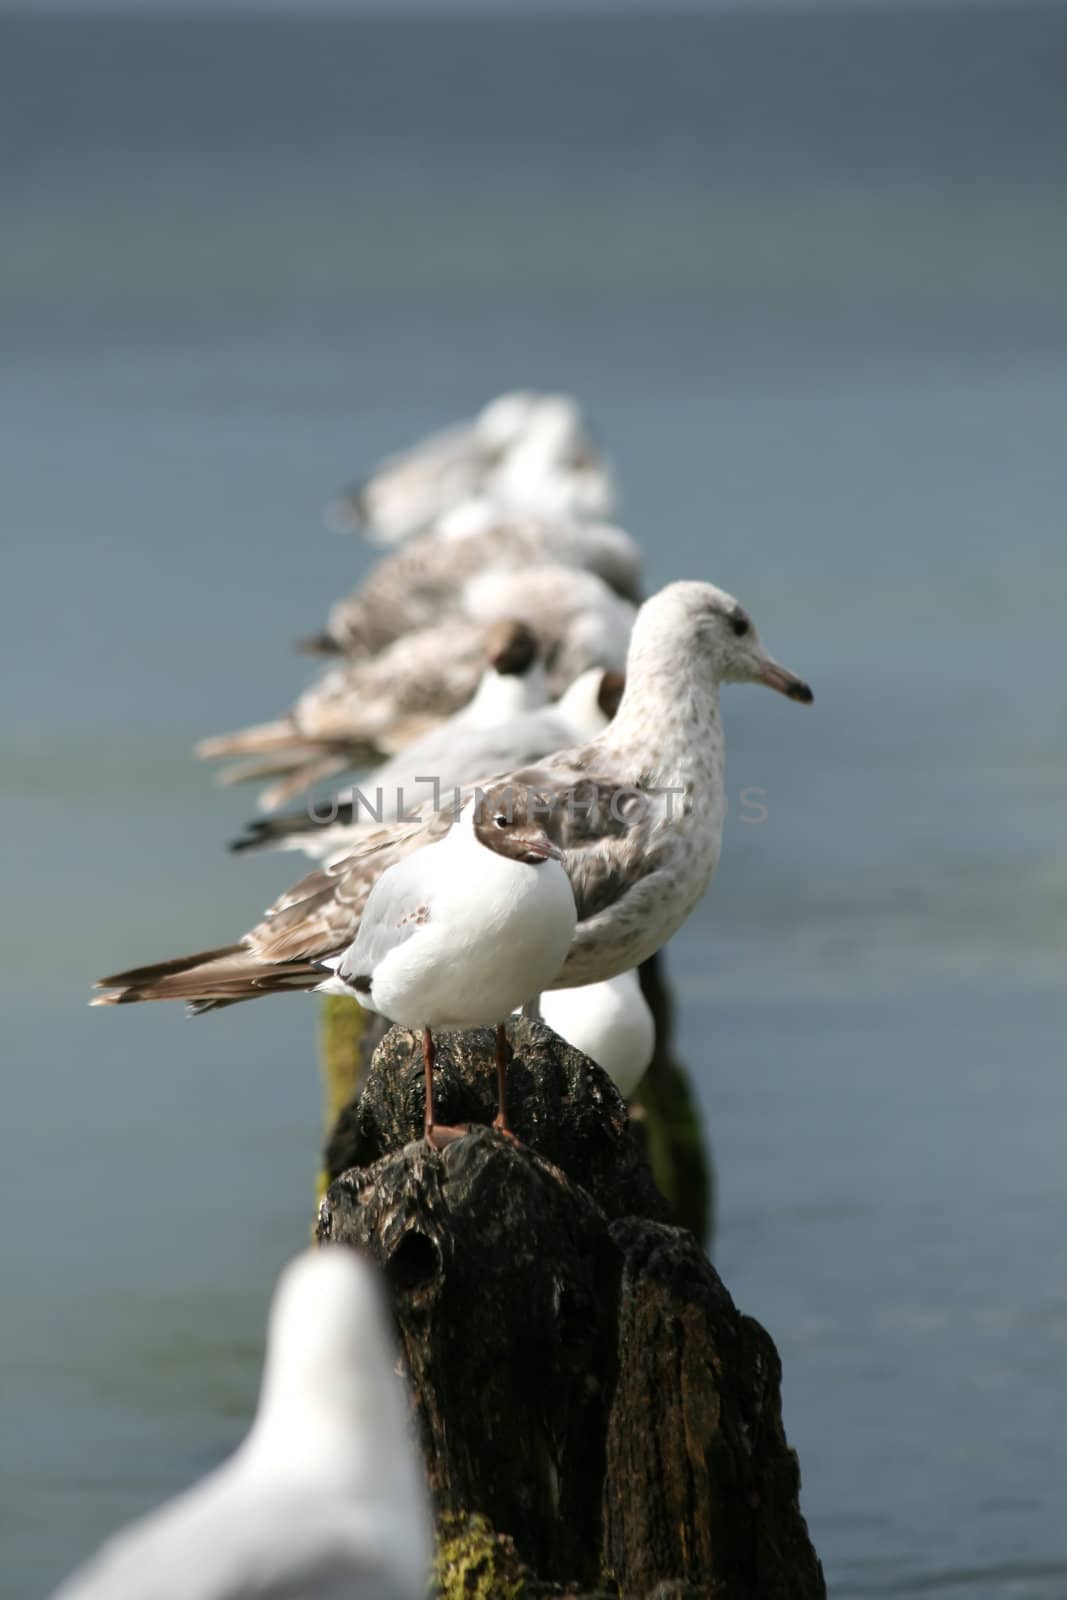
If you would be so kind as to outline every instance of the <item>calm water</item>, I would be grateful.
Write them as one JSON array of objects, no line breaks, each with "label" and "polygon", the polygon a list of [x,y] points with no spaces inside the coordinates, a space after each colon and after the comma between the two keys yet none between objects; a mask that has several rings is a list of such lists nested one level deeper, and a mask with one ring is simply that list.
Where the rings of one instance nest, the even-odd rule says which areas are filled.
[{"label": "calm water", "polygon": [[647,545],[651,578],[713,576],[750,604],[772,649],[817,686],[811,714],[749,689],[729,693],[730,789],[764,788],[768,820],[748,825],[735,803],[717,885],[672,952],[685,1040],[715,1143],[722,1195],[717,1260],[738,1301],[768,1325],[784,1354],[786,1424],[802,1459],[805,1508],[836,1595],[1064,1596],[1067,1384],[1067,1076],[1064,1072],[1067,722],[1063,667],[1067,386],[1066,13],[1015,5],[989,14],[570,21],[173,23],[0,21],[0,146],[7,158],[0,291],[4,647],[9,653],[0,799],[8,857],[3,942],[6,1101],[1,1125],[0,1514],[4,1596],[38,1596],[106,1531],[207,1468],[241,1433],[254,1395],[264,1305],[276,1267],[308,1234],[319,1110],[310,1001],[273,1002],[191,1024],[169,1009],[90,1014],[83,995],[99,971],[236,934],[295,873],[285,861],[231,862],[219,848],[248,810],[188,759],[192,738],[279,710],[302,680],[286,641],[312,626],[368,559],[317,521],[325,494],[381,451],[513,384],[575,388],[624,470],[628,522]]}]

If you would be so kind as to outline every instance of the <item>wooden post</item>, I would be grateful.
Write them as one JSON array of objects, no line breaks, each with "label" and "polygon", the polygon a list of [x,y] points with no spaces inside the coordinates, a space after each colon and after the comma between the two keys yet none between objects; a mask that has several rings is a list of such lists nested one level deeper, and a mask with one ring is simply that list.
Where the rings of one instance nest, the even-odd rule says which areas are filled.
[{"label": "wooden post", "polygon": [[[439,1521],[439,1594],[529,1600],[558,1583],[567,1594],[619,1591],[629,1600],[678,1595],[694,1600],[810,1600],[826,1591],[799,1507],[799,1471],[781,1424],[778,1358],[768,1334],[739,1312],[692,1234],[666,1222],[667,1207],[644,1163],[623,1104],[606,1075],[540,1024],[519,1019],[513,1024],[510,1111],[520,1144],[482,1125],[438,1155],[421,1140],[421,1049],[415,1035],[393,1028],[378,1050],[348,1130],[353,1166],[331,1185],[318,1211],[321,1241],[357,1246],[379,1259],[392,1290]],[[494,1105],[492,1033],[483,1031],[441,1038],[434,1086],[442,1121],[489,1123]]]}]

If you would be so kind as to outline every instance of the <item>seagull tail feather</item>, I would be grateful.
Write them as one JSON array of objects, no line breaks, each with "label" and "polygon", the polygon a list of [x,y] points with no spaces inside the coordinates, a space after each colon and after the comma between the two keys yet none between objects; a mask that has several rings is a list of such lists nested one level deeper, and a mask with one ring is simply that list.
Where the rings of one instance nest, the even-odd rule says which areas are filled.
[{"label": "seagull tail feather", "polygon": [[351,825],[353,818],[353,803],[336,801],[332,804],[329,816],[320,817],[309,810],[292,811],[276,816],[250,820],[244,826],[244,832],[229,842],[227,848],[234,854],[274,847],[295,847],[300,840],[326,826]]},{"label": "seagull tail feather", "polygon": [[301,736],[291,718],[287,717],[233,732],[205,738],[199,741],[194,748],[196,756],[203,759],[241,755],[264,754],[302,743]]},{"label": "seagull tail feather", "polygon": [[103,992],[91,998],[91,1006],[116,1005],[159,1000],[185,1000],[194,1014],[270,993],[314,988],[322,973],[313,962],[299,958],[288,962],[266,963],[244,944],[236,944],[129,970],[98,980],[95,987]]}]

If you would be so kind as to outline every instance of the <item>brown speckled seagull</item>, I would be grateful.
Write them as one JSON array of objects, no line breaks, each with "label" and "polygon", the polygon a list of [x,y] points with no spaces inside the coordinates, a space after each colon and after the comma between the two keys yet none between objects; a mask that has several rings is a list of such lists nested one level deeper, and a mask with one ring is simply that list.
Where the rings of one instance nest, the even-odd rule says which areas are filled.
[{"label": "brown speckled seagull", "polygon": [[[562,849],[577,908],[576,933],[554,988],[604,980],[638,965],[661,947],[685,921],[707,888],[718,860],[725,809],[723,732],[718,701],[721,683],[760,682],[803,704],[812,702],[811,688],[768,656],[749,617],[731,596],[707,583],[679,581],[647,600],[634,623],[623,699],[612,724],[592,742],[484,783],[495,791],[506,785],[538,795],[547,834]],[[308,876],[278,900],[254,929],[235,944],[101,979],[96,1005],[179,998],[198,1011],[291,989],[311,989],[321,980],[321,963],[353,943],[371,886],[388,866],[447,831],[463,798],[451,805],[375,832],[351,856]]]},{"label": "brown speckled seagull", "polygon": [[415,538],[383,558],[352,593],[332,606],[325,631],[300,642],[310,652],[358,657],[373,655],[407,634],[462,614],[464,585],[472,578],[491,571],[512,572],[550,564],[596,573],[620,596],[636,603],[641,597],[641,559],[635,541],[621,529],[611,525],[506,519],[498,514],[487,526],[454,536],[432,531]]}]

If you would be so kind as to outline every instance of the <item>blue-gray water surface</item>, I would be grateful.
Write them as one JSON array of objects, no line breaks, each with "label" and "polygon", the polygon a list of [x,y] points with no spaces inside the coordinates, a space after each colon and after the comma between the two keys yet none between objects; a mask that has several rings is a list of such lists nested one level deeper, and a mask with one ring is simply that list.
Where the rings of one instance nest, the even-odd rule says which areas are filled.
[{"label": "blue-gray water surface", "polygon": [[[311,1000],[273,1000],[191,1023],[168,1007],[90,1013],[85,992],[99,972],[235,936],[299,870],[290,858],[233,861],[220,847],[249,811],[248,793],[218,791],[189,755],[193,738],[282,710],[306,674],[287,648],[368,565],[366,550],[321,528],[324,497],[382,452],[514,385],[573,388],[616,457],[652,581],[707,575],[743,597],[773,651],[817,688],[810,712],[748,687],[727,691],[731,812],[718,880],[670,951],[683,1035],[717,1158],[721,1202],[716,1261],[739,1304],[765,1322],[783,1352],[785,1424],[801,1458],[804,1509],[837,1597],[1067,1595],[1067,1225],[1063,801],[1067,756],[1063,639],[1067,416],[1066,11],[1018,4],[991,11],[449,20],[0,19],[0,133],[6,192],[0,265],[4,710],[0,799],[6,845],[0,1239],[0,1592],[14,1600],[40,1595],[113,1526],[189,1482],[239,1438],[255,1396],[264,1309],[275,1270],[308,1237],[320,1116]],[[764,790],[764,822],[739,802],[747,787]]]}]

